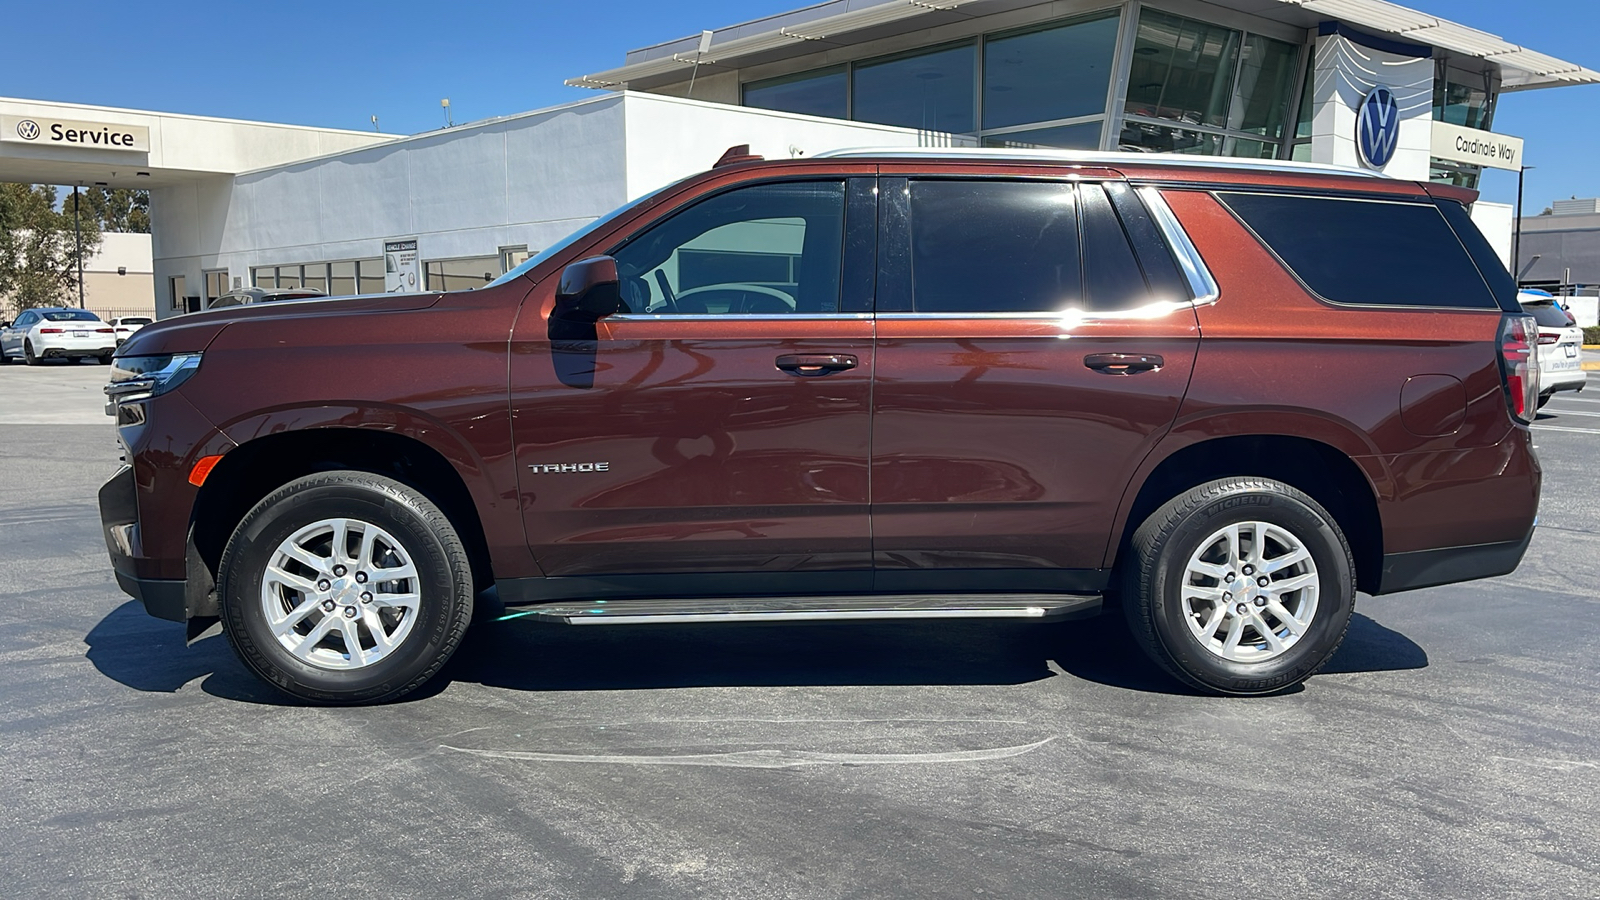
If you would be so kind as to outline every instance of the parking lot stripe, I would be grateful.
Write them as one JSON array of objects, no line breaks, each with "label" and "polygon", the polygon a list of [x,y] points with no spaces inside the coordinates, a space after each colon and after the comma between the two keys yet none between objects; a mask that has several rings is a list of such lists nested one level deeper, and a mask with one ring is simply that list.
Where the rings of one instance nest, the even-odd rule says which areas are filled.
[{"label": "parking lot stripe", "polygon": [[1600,417],[1600,411],[1594,411],[1570,409],[1555,409],[1552,407],[1548,406],[1540,413],[1546,415],[1566,415],[1588,417]]},{"label": "parking lot stripe", "polygon": [[1569,427],[1550,425],[1536,424],[1531,427],[1538,430],[1579,433],[1594,434],[1600,435],[1600,429]]}]

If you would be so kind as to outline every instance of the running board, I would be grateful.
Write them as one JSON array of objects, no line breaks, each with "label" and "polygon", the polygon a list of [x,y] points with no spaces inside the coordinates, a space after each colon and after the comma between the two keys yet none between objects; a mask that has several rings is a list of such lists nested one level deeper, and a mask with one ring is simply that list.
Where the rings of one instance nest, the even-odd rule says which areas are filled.
[{"label": "running board", "polygon": [[501,618],[531,617],[574,625],[609,625],[663,623],[756,622],[882,619],[1007,618],[1045,620],[1094,615],[1100,610],[1100,595],[1044,594],[971,594],[928,597],[924,595],[871,595],[851,596],[598,600],[557,602],[521,610]]}]

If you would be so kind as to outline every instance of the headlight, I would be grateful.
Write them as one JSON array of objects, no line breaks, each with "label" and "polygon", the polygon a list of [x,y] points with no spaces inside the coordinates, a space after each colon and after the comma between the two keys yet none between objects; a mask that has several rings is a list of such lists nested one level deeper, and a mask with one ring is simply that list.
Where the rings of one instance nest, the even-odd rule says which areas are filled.
[{"label": "headlight", "polygon": [[110,383],[104,388],[113,408],[116,404],[148,399],[174,390],[188,379],[197,369],[201,361],[201,353],[180,353],[156,356],[115,357],[110,373]]}]

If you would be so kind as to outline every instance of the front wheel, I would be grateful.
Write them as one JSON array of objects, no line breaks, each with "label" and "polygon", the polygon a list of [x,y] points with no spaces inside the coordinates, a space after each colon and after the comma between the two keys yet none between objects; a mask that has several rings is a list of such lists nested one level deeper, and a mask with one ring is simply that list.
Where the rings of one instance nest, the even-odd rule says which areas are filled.
[{"label": "front wheel", "polygon": [[1228,478],[1201,485],[1167,503],[1149,517],[1133,535],[1126,575],[1124,608],[1135,636],[1149,656],[1178,679],[1195,688],[1215,694],[1250,695],[1274,693],[1302,682],[1326,663],[1343,639],[1354,608],[1354,566],[1348,544],[1334,519],[1311,497],[1282,482],[1255,478]]},{"label": "front wheel", "polygon": [[397,699],[421,686],[440,669],[457,647],[472,617],[473,577],[465,548],[449,519],[424,495],[393,479],[363,472],[335,471],[304,477],[286,485],[256,505],[239,524],[228,543],[219,568],[218,591],[225,634],[248,667],[260,677],[291,695],[320,703],[345,704],[375,703]]}]

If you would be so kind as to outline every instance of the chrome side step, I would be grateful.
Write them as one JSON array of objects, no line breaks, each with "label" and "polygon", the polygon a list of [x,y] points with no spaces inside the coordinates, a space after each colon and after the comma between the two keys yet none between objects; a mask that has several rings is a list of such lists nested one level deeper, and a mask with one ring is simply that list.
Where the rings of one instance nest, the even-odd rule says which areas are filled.
[{"label": "chrome side step", "polygon": [[1043,620],[1092,615],[1100,610],[1100,595],[1052,594],[970,594],[929,597],[925,595],[870,595],[850,596],[594,600],[551,603],[512,612],[501,619],[528,617],[574,625],[594,625],[672,623],[808,621],[868,619],[1009,618]]}]

